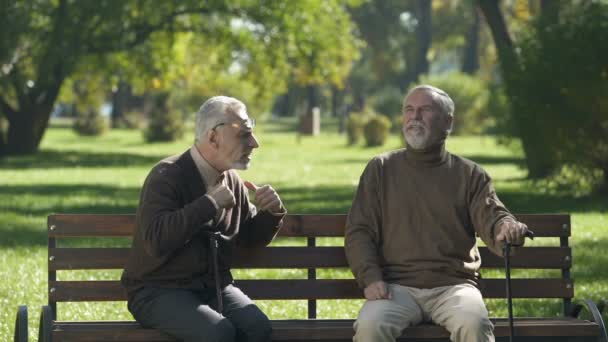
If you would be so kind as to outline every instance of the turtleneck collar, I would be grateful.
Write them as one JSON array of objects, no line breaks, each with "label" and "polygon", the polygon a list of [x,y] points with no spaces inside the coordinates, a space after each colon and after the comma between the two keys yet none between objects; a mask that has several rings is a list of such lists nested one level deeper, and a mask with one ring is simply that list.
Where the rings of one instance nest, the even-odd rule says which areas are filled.
[{"label": "turtleneck collar", "polygon": [[440,165],[446,162],[448,154],[445,148],[445,140],[442,139],[441,141],[424,149],[420,149],[406,148],[406,159],[415,165],[422,166],[431,167]]}]

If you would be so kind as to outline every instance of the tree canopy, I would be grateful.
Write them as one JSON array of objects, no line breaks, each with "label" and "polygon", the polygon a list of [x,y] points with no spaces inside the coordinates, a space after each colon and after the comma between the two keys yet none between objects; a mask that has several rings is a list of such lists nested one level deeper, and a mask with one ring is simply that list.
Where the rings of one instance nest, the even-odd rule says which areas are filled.
[{"label": "tree canopy", "polygon": [[[0,78],[0,111],[8,122],[7,131],[0,131],[0,154],[22,154],[35,152],[47,127],[51,111],[66,79],[75,73],[122,72],[121,76],[133,79],[155,79],[159,87],[175,86],[177,82],[204,87],[217,82],[227,91],[249,82],[249,100],[258,100],[260,107],[268,106],[270,94],[285,87],[285,80],[292,77],[302,84],[327,83],[341,85],[358,53],[356,39],[352,33],[353,27],[343,2],[318,0],[301,1],[255,1],[249,0],[200,2],[196,1],[165,2],[149,1],[76,0],[30,1],[4,0],[0,28],[3,33]],[[90,68],[100,63],[112,68]]]}]

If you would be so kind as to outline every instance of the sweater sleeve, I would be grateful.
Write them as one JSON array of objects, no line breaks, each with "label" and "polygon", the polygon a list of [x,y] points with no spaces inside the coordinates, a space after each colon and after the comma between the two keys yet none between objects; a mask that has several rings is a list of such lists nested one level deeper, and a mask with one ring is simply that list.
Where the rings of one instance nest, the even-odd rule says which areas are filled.
[{"label": "sweater sleeve", "polygon": [[473,169],[472,181],[471,179],[469,214],[476,232],[492,252],[497,255],[502,256],[502,250],[500,245],[496,242],[495,237],[497,233],[495,230],[498,222],[505,218],[514,218],[513,216],[499,199],[493,186],[490,176],[482,169],[478,165]]},{"label": "sweater sleeve", "polygon": [[144,243],[144,247],[147,253],[157,258],[173,252],[187,243],[200,229],[203,224],[214,218],[216,208],[207,196],[203,196],[181,207],[181,196],[177,186],[169,175],[171,172],[162,165],[154,168],[146,180],[143,188],[137,215],[138,224]]},{"label": "sweater sleeve", "polygon": [[381,240],[381,212],[379,192],[380,182],[379,183],[381,163],[379,159],[373,159],[367,166],[360,178],[359,185],[351,208],[348,215],[345,230],[345,250],[348,263],[360,287],[364,288],[372,283],[383,279],[378,255],[378,251]]}]

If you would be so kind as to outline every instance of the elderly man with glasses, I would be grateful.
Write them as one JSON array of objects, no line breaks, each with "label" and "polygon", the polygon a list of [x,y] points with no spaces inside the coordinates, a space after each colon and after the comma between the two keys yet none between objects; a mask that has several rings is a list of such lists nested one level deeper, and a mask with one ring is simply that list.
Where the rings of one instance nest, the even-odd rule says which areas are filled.
[{"label": "elderly man with glasses", "polygon": [[[196,114],[195,142],[191,148],[182,154],[164,159],[155,166],[146,178],[140,197],[132,248],[123,273],[122,282],[128,293],[128,309],[142,326],[161,330],[183,341],[269,341],[271,329],[267,316],[239,289],[233,285],[230,262],[233,249],[238,246],[264,246],[270,243],[280,228],[286,211],[276,191],[269,185],[259,186],[242,180],[233,169],[248,169],[252,152],[260,146],[253,132],[255,121],[248,116],[246,106],[238,99],[218,95],[205,102]],[[250,202],[247,189],[254,191],[256,206]]]}]

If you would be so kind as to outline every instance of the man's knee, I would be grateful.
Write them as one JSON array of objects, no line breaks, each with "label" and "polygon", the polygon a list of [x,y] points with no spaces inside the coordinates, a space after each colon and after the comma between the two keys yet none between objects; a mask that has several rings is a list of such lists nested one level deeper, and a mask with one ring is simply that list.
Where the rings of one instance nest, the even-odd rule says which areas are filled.
[{"label": "man's knee", "polygon": [[188,337],[184,338],[184,342],[200,342],[204,341],[215,342],[234,342],[236,337],[236,331],[232,323],[227,319],[221,319],[215,324],[211,328],[202,326],[198,327],[193,327],[192,332]]},{"label": "man's knee", "polygon": [[467,312],[456,316],[452,319],[452,323],[450,328],[451,332],[451,339],[454,341],[493,341],[493,325],[487,315],[476,313],[471,313]]},{"label": "man's knee", "polygon": [[355,334],[354,341],[380,341],[393,340],[401,334],[401,328],[392,324],[391,324],[384,320],[371,318],[367,318],[363,319],[359,318],[354,324]]}]

